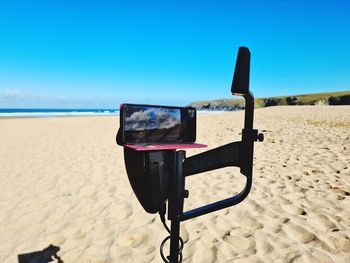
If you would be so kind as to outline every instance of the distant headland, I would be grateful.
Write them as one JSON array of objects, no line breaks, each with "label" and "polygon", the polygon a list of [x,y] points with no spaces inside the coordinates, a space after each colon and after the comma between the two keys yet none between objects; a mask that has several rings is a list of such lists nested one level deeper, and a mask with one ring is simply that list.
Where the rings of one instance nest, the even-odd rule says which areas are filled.
[{"label": "distant headland", "polygon": [[[347,91],[305,94],[285,96],[281,96],[260,98],[255,98],[255,107],[283,106],[286,105],[350,105],[350,90]],[[191,103],[190,105],[198,110],[217,111],[232,111],[242,109],[244,109],[244,99],[217,99],[219,100],[196,101]]]}]

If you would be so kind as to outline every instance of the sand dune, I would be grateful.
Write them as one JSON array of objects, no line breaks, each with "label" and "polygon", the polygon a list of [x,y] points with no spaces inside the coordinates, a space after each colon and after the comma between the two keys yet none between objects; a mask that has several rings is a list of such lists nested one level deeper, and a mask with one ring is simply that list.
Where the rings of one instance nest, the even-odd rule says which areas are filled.
[{"label": "sand dune", "polygon": [[[50,244],[61,247],[58,254],[64,262],[108,263],[113,262],[160,262],[159,245],[167,235],[157,215],[146,214],[138,203],[131,190],[124,167],[122,149],[115,144],[115,134],[119,123],[117,117],[63,117],[50,118],[0,119],[0,262],[17,262],[17,255],[42,250]],[[265,133],[265,142],[256,144],[253,188],[247,199],[237,206],[181,223],[181,234],[186,243],[183,252],[184,262],[204,263],[217,262],[336,262],[343,263],[350,262],[350,106],[331,106],[258,108],[255,112],[255,126]],[[244,183],[244,177],[240,176],[237,168],[227,168],[187,178],[185,183],[191,195],[185,202],[185,210],[227,197],[240,191]],[[213,114],[198,114],[198,142],[208,144],[209,149],[239,139],[243,121],[243,111]],[[204,150],[197,149],[188,151],[187,157]]]}]

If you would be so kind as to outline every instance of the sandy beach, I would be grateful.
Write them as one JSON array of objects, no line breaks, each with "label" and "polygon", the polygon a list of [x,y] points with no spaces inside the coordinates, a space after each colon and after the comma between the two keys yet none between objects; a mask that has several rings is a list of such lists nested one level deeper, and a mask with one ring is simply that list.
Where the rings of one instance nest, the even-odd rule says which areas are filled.
[{"label": "sandy beach", "polygon": [[[124,166],[122,148],[116,145],[115,136],[119,123],[118,116],[96,116],[88,117],[26,118],[0,119],[0,263],[16,263],[18,255],[42,250],[52,244],[60,248],[58,254],[65,263],[160,262],[159,248],[161,241],[168,235],[157,215],[147,214],[139,204],[131,189]],[[224,263],[263,262],[330,262],[345,263],[350,262],[350,106],[287,106],[255,109],[255,127],[265,134],[265,142],[255,144],[254,179],[252,191],[246,200],[233,207],[181,223],[181,235],[184,240],[183,262],[203,263],[220,262]],[[185,202],[185,210],[228,197],[240,191],[246,181],[237,168],[226,168],[186,178],[186,186],[191,194]],[[209,149],[240,139],[240,134],[243,123],[243,111],[222,113],[198,114],[197,142],[208,144]],[[203,148],[187,151],[187,156],[202,152]]]}]

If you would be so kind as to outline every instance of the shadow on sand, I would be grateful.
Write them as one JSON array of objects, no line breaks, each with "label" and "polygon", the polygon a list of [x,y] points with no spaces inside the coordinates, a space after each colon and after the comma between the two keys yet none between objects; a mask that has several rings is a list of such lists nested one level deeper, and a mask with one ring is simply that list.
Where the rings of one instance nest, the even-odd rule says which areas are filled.
[{"label": "shadow on sand", "polygon": [[46,248],[40,251],[33,252],[25,254],[19,254],[18,257],[18,263],[46,263],[51,262],[56,259],[58,263],[64,263],[62,259],[57,255],[57,252],[61,249],[57,246],[55,246],[51,244]]}]

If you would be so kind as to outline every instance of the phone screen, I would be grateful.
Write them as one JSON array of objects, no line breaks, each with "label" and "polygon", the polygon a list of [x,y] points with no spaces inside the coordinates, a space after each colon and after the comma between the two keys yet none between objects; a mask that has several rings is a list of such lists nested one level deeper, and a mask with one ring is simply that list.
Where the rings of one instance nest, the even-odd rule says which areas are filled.
[{"label": "phone screen", "polygon": [[178,107],[162,106],[148,105],[124,104],[121,108],[121,124],[123,131],[124,143],[191,143],[195,141],[196,117],[196,112],[194,108],[188,107]]}]

